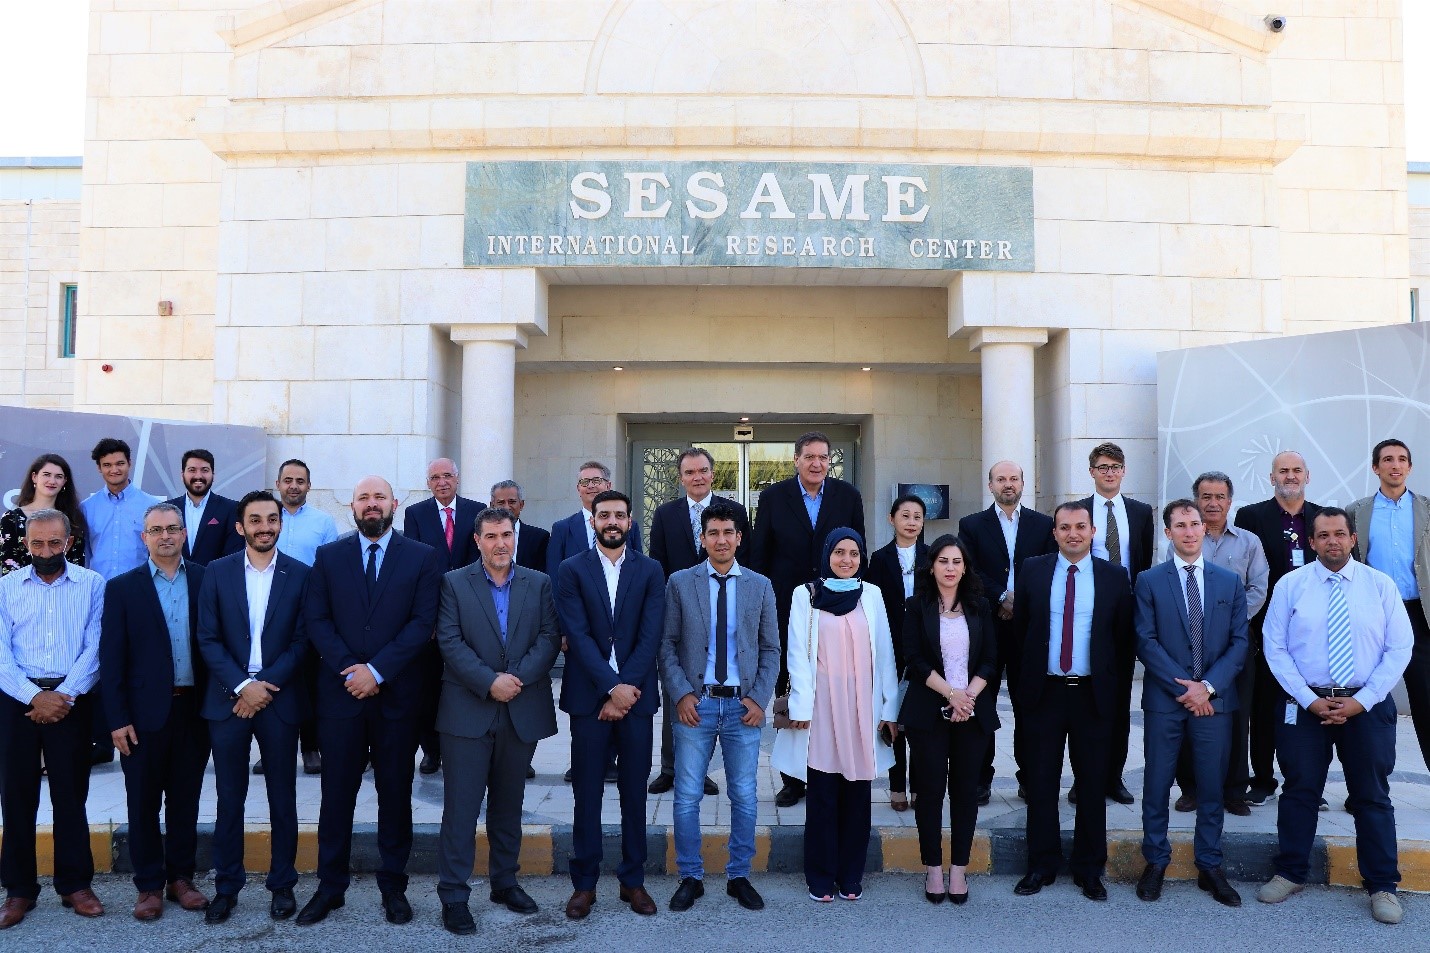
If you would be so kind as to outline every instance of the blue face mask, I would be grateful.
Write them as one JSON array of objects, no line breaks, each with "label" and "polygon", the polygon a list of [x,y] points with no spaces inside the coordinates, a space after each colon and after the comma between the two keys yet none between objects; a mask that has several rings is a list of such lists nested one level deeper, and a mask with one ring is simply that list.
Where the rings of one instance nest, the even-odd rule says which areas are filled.
[{"label": "blue face mask", "polygon": [[839,578],[831,577],[823,580],[823,587],[834,592],[847,592],[857,590],[861,585],[861,581],[856,578]]}]

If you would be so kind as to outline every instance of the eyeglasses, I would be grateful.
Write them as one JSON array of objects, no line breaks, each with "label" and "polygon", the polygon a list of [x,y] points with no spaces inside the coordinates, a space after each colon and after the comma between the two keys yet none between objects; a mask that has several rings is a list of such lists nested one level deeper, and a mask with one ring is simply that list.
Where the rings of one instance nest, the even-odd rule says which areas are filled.
[{"label": "eyeglasses", "polygon": [[1090,468],[1101,473],[1106,474],[1122,472],[1126,467],[1122,464],[1101,464]]},{"label": "eyeglasses", "polygon": [[144,531],[146,535],[154,536],[171,535],[177,536],[185,533],[185,527],[181,525],[170,525],[148,528]]},{"label": "eyeglasses", "polygon": [[578,486],[588,488],[596,487],[604,485],[609,485],[610,481],[605,478],[583,478],[578,480]]}]

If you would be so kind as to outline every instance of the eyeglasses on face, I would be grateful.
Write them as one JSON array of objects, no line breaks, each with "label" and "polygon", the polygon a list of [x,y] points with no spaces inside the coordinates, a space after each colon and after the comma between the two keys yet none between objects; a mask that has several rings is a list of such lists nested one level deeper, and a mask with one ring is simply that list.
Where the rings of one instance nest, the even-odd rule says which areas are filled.
[{"label": "eyeglasses on face", "polygon": [[1106,474],[1122,472],[1126,467],[1122,464],[1117,464],[1100,464],[1092,467],[1092,469],[1101,473]]}]

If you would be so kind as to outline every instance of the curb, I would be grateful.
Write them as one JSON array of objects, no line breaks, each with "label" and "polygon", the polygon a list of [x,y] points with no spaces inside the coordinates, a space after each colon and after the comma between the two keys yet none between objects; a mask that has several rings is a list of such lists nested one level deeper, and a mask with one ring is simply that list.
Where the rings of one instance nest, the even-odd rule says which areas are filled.
[{"label": "curb", "polygon": [[[976,831],[969,873],[1020,876],[1026,872],[1026,852],[1023,832],[1017,828]],[[571,825],[524,825],[520,868],[530,875],[545,876],[566,871],[572,849]],[[1270,879],[1278,840],[1275,833],[1237,833],[1223,837],[1225,870],[1232,881],[1255,882]],[[803,827],[761,826],[757,828],[753,872],[798,873],[803,870]],[[1317,837],[1312,852],[1309,883],[1360,888],[1354,837]],[[869,872],[922,872],[916,830],[906,827],[874,828],[867,855]],[[90,842],[97,872],[131,873],[127,825],[91,825]],[[1134,883],[1143,868],[1140,831],[1109,831],[1107,878],[1113,882]],[[1404,840],[1399,842],[1400,890],[1430,893],[1430,841]],[[439,825],[416,825],[408,873],[418,875],[436,875]],[[676,866],[673,830],[652,825],[647,832],[648,874],[675,874]],[[373,872],[379,863],[375,823],[354,825],[351,866],[354,872]],[[245,866],[252,873],[266,872],[270,832],[265,824],[245,828]],[[1191,832],[1172,834],[1173,859],[1166,876],[1176,881],[1196,878]],[[720,871],[725,865],[728,828],[705,828],[702,853],[707,871]],[[314,825],[300,826],[296,868],[303,874],[316,870],[318,833]],[[37,859],[40,876],[53,875],[53,828],[44,825],[37,830]],[[620,826],[608,824],[604,829],[606,871],[613,871],[620,854]],[[213,825],[199,825],[198,869],[209,870]],[[486,875],[488,854],[485,826],[477,826],[475,876]],[[1071,851],[1072,833],[1063,833],[1064,853]],[[944,849],[947,854],[948,832],[944,832]]]}]

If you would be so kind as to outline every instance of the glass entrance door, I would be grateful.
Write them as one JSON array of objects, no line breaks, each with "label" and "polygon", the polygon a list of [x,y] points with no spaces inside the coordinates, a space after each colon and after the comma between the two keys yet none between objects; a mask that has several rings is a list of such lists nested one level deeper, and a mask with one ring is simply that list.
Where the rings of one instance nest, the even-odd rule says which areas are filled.
[{"label": "glass entrance door", "polygon": [[753,520],[758,509],[760,493],[771,484],[794,475],[794,438],[811,429],[819,429],[831,436],[831,476],[855,483],[854,461],[859,428],[845,425],[756,425],[754,441],[731,441],[733,426],[697,425],[631,424],[629,429],[634,510],[648,542],[650,515],[656,507],[682,494],[676,462],[681,450],[695,445],[709,451],[715,460],[713,493],[744,504]]}]

